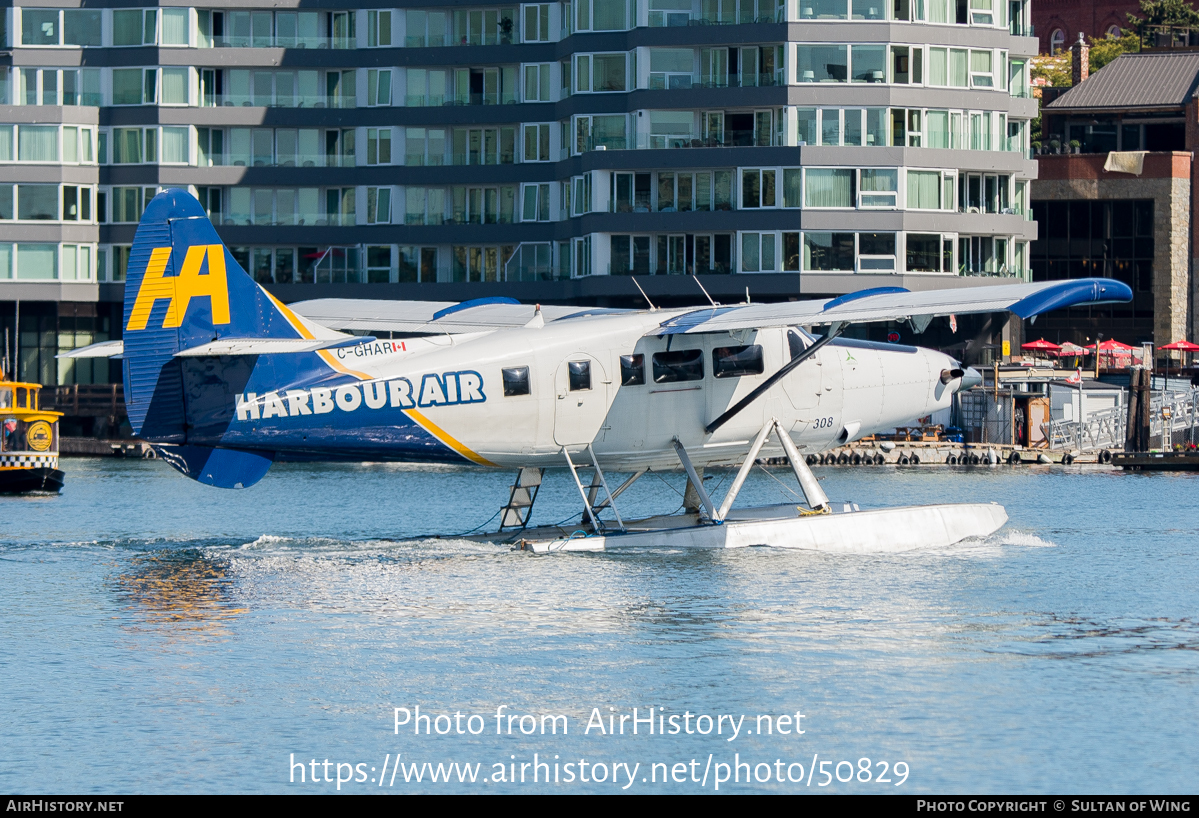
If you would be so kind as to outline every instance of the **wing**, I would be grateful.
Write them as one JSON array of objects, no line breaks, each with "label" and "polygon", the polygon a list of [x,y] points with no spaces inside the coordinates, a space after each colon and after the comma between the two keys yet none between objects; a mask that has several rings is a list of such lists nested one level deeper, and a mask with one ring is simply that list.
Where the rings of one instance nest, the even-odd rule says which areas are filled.
[{"label": "wing", "polygon": [[[394,301],[363,299],[316,299],[290,305],[293,311],[325,327],[345,331],[384,331],[435,334],[461,334],[524,326],[534,319],[538,307],[505,297],[475,299],[463,302],[411,301]],[[622,310],[601,310],[562,306],[545,306],[540,308],[545,322],[606,312],[622,312]]]},{"label": "wing", "polygon": [[920,331],[936,316],[1009,311],[1024,319],[1034,318],[1041,313],[1065,307],[1131,301],[1133,292],[1125,283],[1109,279],[1090,278],[1082,279],[910,292],[897,287],[866,290],[823,301],[819,300],[719,307],[696,310],[667,319],[649,335],[706,333],[779,326],[908,321]]}]

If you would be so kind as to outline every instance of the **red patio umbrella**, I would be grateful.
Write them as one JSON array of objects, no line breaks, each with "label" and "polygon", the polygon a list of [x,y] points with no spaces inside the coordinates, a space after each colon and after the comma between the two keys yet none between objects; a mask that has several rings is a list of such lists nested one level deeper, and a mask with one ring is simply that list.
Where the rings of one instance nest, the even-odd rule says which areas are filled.
[{"label": "red patio umbrella", "polygon": [[[1099,343],[1099,355],[1108,359],[1110,365],[1114,359],[1124,358],[1128,358],[1131,364],[1132,354],[1137,348],[1112,339],[1108,339]],[[1095,350],[1095,345],[1091,344],[1085,348],[1089,350]]]},{"label": "red patio umbrella", "polygon": [[[1112,339],[1100,342],[1100,350],[1104,352],[1131,352],[1137,348]],[[1086,346],[1086,349],[1093,350],[1096,346],[1093,344]]]},{"label": "red patio umbrella", "polygon": [[1031,342],[1022,344],[1021,348],[1026,350],[1041,351],[1058,351],[1061,346],[1047,341],[1042,338]]},{"label": "red patio umbrella", "polygon": [[[1199,344],[1195,344],[1185,340],[1181,340],[1160,347],[1159,349],[1192,353],[1199,350]],[[1168,376],[1168,358],[1167,360],[1167,378]]]}]

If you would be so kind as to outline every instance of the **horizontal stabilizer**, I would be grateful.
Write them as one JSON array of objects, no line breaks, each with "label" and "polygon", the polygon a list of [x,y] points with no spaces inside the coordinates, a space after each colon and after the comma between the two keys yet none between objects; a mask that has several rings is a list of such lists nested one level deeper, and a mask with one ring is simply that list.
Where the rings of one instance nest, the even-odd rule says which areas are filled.
[{"label": "horizontal stabilizer", "polygon": [[1133,292],[1125,283],[1109,279],[1082,279],[933,290],[922,292],[906,292],[891,288],[832,299],[749,305],[731,305],[696,310],[669,318],[648,335],[664,335],[725,332],[735,330],[794,325],[825,325],[835,323],[865,323],[891,321],[907,321],[926,326],[931,317],[1009,311],[1025,319],[1053,310],[1074,306],[1131,301]]},{"label": "horizontal stabilizer", "polygon": [[[176,353],[173,357],[206,357],[294,353],[309,352],[346,344],[347,338],[343,336],[338,338],[321,340],[262,338],[237,338],[223,339],[182,350]],[[352,343],[365,343],[374,339],[361,337],[351,337]]]},{"label": "horizontal stabilizer", "polygon": [[120,340],[96,343],[58,354],[56,358],[70,359],[83,358],[119,358],[123,353],[124,343]]}]

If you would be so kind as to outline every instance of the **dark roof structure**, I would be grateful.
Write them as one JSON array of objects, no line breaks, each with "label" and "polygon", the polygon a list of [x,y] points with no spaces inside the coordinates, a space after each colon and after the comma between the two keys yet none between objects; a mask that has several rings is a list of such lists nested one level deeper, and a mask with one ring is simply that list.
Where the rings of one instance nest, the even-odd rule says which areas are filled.
[{"label": "dark roof structure", "polygon": [[1117,109],[1180,108],[1194,96],[1199,84],[1199,51],[1182,52],[1153,52],[1122,55],[1080,84],[1075,86],[1045,107],[1050,111],[1066,113],[1071,111]]}]

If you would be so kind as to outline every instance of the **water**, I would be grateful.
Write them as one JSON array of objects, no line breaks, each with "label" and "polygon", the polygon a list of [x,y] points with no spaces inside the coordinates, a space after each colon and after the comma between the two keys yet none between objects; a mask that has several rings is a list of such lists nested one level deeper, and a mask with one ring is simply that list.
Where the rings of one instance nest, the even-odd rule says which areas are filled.
[{"label": "water", "polygon": [[[819,471],[830,496],[868,506],[987,499],[1004,502],[1012,521],[988,540],[895,555],[839,556],[758,548],[727,552],[648,552],[538,556],[426,535],[478,527],[506,501],[510,475],[474,469],[423,469],[377,465],[280,465],[253,489],[230,493],[194,484],[156,461],[66,460],[67,488],[60,497],[0,498],[0,690],[0,790],[27,792],[327,792],[338,784],[310,781],[310,773],[366,779],[341,784],[342,791],[619,791],[637,766],[629,792],[707,792],[739,762],[750,762],[721,791],[958,792],[1194,792],[1199,782],[1192,755],[1199,718],[1197,476],[1050,467],[960,470],[834,469]],[[588,717],[633,713],[707,714],[722,732],[663,735],[601,733]],[[646,477],[621,505],[629,516],[678,507],[682,476]],[[569,734],[496,735],[494,713],[503,704],[507,714],[566,714]],[[395,735],[395,707],[461,714],[463,735],[413,735],[411,722]],[[578,509],[565,473],[548,474],[534,521],[558,522]],[[430,783],[424,762],[481,764],[475,782]],[[805,734],[754,734],[758,717],[798,713]],[[757,471],[742,494],[746,502],[780,502],[780,484]],[[497,784],[495,764],[513,764],[518,784]],[[529,766],[533,753],[549,765],[533,785]],[[735,741],[722,714],[746,717]],[[903,761],[909,774],[896,786],[895,764]],[[545,785],[557,757],[559,782]]]}]

